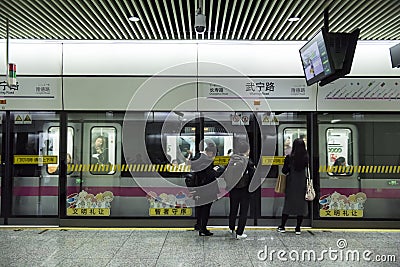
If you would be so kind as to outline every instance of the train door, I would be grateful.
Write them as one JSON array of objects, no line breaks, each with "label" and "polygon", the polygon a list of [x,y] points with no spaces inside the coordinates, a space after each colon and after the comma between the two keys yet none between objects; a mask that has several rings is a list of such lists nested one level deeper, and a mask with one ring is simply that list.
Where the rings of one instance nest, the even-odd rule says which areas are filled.
[{"label": "train door", "polygon": [[[255,140],[254,127],[255,122],[252,113],[240,112],[240,114],[236,113],[222,112],[204,112],[200,115],[204,118],[204,143],[214,143],[217,148],[217,158],[218,164],[225,165],[228,163],[230,154],[238,142],[243,141],[249,142],[250,148],[250,158],[254,161],[258,160],[258,154],[254,144]],[[227,217],[229,214],[229,198],[226,194],[224,186],[225,184],[221,177],[219,183],[224,188],[220,188],[221,198],[212,205],[211,214],[216,224],[221,224],[214,217]],[[249,213],[250,217],[254,218],[257,209],[259,209],[259,194],[256,198],[251,199]],[[254,197],[257,194],[253,194]]]},{"label": "train door", "polygon": [[293,142],[296,138],[301,138],[307,143],[307,138],[306,117],[301,115],[294,115],[290,113],[283,113],[275,116],[277,117],[276,121],[279,125],[277,128],[277,143],[275,155],[277,155],[279,160],[274,162],[268,175],[268,179],[266,179],[262,186],[262,216],[272,217],[276,218],[281,216],[284,202],[284,195],[276,193],[274,191],[277,175],[282,172],[283,160],[285,156],[290,154]]},{"label": "train door", "polygon": [[[58,224],[58,176],[49,176],[48,164],[57,164],[58,160],[58,156],[52,153],[54,147],[58,145],[50,142],[48,130],[49,123],[59,127],[59,114],[54,112],[11,112],[10,120],[5,123],[10,123],[10,155],[12,155],[8,163],[10,170],[10,177],[3,177],[9,180],[9,189],[2,192],[3,201],[6,200],[11,208],[4,214],[7,219],[9,224],[17,224],[24,223],[24,219],[30,224],[40,223],[49,224]],[[32,217],[37,219],[32,221]]]},{"label": "train door", "polygon": [[360,179],[358,179],[358,173],[352,168],[359,165],[358,152],[358,145],[356,141],[358,138],[358,133],[355,125],[347,124],[319,124],[319,151],[320,201],[319,218],[342,217],[350,212],[352,204],[350,195],[359,192],[361,188]]},{"label": "train door", "polygon": [[67,166],[66,210],[66,214],[63,214],[63,218],[73,218],[79,216],[85,217],[100,216],[110,216],[111,212],[105,199],[110,202],[112,201],[114,206],[119,206],[119,199],[121,171],[121,126],[119,123],[107,122],[84,121],[78,122],[74,120],[72,115],[68,125],[67,156]]}]

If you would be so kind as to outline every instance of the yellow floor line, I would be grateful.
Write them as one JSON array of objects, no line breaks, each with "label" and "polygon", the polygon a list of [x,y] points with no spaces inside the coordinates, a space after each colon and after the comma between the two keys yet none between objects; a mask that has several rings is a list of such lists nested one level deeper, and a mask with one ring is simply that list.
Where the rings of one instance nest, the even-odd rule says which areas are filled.
[{"label": "yellow floor line", "polygon": [[[107,228],[102,228],[92,227],[88,228],[82,227],[52,227],[48,228],[44,227],[30,227],[4,226],[0,226],[0,230],[55,230],[59,231],[62,230],[72,230],[79,231],[83,230],[90,231],[128,231],[132,230],[139,231],[186,231],[193,230],[193,227],[185,228],[143,228],[135,227]],[[391,232],[400,233],[400,229],[339,229],[323,228],[319,228],[303,227],[302,229],[309,231],[321,232],[325,232],[329,231],[334,232]],[[246,227],[246,231],[275,231],[277,227],[264,227],[250,226]],[[215,231],[221,230],[226,231],[229,227],[217,227],[209,226],[208,229]],[[295,228],[293,227],[286,227],[289,229]]]}]

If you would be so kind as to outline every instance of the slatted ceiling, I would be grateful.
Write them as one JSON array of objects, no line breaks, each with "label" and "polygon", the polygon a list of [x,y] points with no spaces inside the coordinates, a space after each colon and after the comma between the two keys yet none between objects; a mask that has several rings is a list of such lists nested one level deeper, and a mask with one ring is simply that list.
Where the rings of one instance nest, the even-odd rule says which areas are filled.
[{"label": "slatted ceiling", "polygon": [[[331,31],[349,32],[357,28],[361,29],[360,40],[400,40],[400,34],[400,0],[394,0],[269,0],[112,0],[0,0],[0,38],[6,38],[5,21],[6,16],[10,18],[10,36],[14,39],[26,39],[117,40],[189,40],[194,39],[217,40],[309,40],[323,25],[323,10],[329,6],[329,26]],[[198,7],[198,1],[202,2],[202,13],[206,15],[207,30],[205,34],[197,34],[194,30],[194,23],[195,13]],[[293,14],[302,18],[299,22],[290,22],[286,20]],[[136,23],[128,20],[131,15],[139,17],[140,21]]]}]

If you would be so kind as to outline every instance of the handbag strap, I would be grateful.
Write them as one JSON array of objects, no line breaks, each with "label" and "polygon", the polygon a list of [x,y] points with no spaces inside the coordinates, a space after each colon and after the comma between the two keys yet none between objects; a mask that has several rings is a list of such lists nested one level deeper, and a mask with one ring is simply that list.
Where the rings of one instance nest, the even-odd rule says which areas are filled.
[{"label": "handbag strap", "polygon": [[310,170],[309,165],[307,165],[306,174],[307,180],[311,181],[312,183],[312,180]]}]

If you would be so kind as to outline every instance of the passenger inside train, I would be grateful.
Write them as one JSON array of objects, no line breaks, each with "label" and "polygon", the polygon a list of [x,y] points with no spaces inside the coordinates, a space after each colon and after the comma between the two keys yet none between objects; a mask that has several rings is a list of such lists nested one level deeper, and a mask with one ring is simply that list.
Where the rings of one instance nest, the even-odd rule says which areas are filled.
[{"label": "passenger inside train", "polygon": [[92,149],[92,156],[91,163],[94,164],[108,164],[108,149],[106,143],[106,139],[105,137],[100,135],[95,140]]}]

